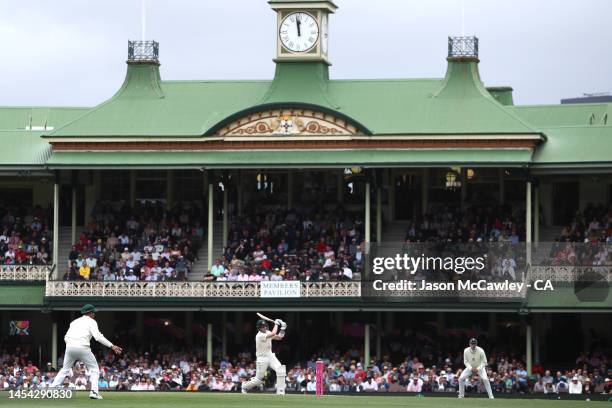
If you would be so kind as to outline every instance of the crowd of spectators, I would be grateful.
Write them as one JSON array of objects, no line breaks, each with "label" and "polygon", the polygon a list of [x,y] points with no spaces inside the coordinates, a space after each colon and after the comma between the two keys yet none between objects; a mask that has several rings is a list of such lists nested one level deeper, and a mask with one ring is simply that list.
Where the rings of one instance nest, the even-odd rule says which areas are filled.
[{"label": "crowd of spectators", "polygon": [[166,210],[162,203],[140,203],[133,209],[126,205],[116,208],[108,203],[98,203],[93,210],[90,221],[70,251],[68,268],[64,276],[64,280],[131,281],[171,281],[186,280],[194,262],[197,258],[197,251],[204,235],[204,228],[199,220],[201,215],[198,207],[178,204],[171,210]]},{"label": "crowd of spectators", "polygon": [[578,211],[570,224],[563,227],[559,235],[546,251],[551,264],[557,266],[579,265],[584,266],[608,266],[612,264],[611,254],[607,244],[612,243],[612,208],[608,208],[601,205],[595,206],[588,204],[583,211]]},{"label": "crowd of spectators", "polygon": [[0,208],[0,265],[44,265],[51,262],[51,254],[52,228],[50,224],[52,217],[52,207],[45,209],[39,206],[32,208]]},{"label": "crowd of spectators", "polygon": [[[190,353],[182,352],[129,353],[123,356],[116,357],[109,352],[99,355],[100,373],[99,386],[101,390],[132,391],[174,390],[179,391],[239,391],[241,383],[255,374],[255,365],[250,353],[237,354],[233,359],[228,357],[218,359],[214,364],[206,364],[203,349],[194,349]],[[349,352],[320,358],[325,364],[324,380],[326,393],[343,392],[347,393],[368,392],[436,392],[455,393],[458,389],[458,381],[463,365],[460,355],[454,356],[450,354],[439,365],[426,365],[416,357],[407,357],[399,364],[393,364],[384,358],[380,361],[371,361],[365,368],[361,356]],[[576,361],[575,368],[551,372],[535,364],[532,375],[528,375],[523,362],[516,358],[502,354],[490,356],[487,371],[495,394],[507,393],[572,394],[612,394],[612,369],[607,358],[598,352],[589,356],[581,355]],[[11,352],[4,350],[0,353],[0,390],[13,389],[43,389],[50,386],[57,371],[50,363],[40,368],[33,364],[27,352],[18,349]],[[307,361],[290,366],[286,377],[288,391],[303,392],[315,392],[315,371],[317,356],[313,357]],[[64,386],[76,390],[88,389],[89,373],[83,364],[78,363],[65,380]],[[481,379],[476,374],[466,385],[466,393],[485,393]],[[273,389],[275,382],[273,371],[267,371],[264,388]]]},{"label": "crowd of spectators", "polygon": [[227,242],[223,254],[216,259],[207,280],[222,281],[298,280],[307,281],[333,281],[358,279],[364,262],[363,225],[360,219],[351,215],[340,206],[332,211],[321,211],[309,210],[305,211],[277,209],[238,219],[230,225]]},{"label": "crowd of spectators", "polygon": [[410,243],[421,242],[451,243],[468,242],[505,242],[515,244],[524,240],[524,216],[523,211],[516,207],[497,205],[499,206],[489,205],[485,206],[472,206],[464,210],[457,206],[444,206],[434,209],[420,218],[413,221],[406,231],[405,240]]}]

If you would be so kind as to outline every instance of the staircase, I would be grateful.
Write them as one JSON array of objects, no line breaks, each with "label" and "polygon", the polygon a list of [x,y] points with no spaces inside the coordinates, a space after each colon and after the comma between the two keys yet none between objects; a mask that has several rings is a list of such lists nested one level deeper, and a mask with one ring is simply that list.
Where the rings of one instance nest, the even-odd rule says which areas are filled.
[{"label": "staircase", "polygon": [[[195,261],[191,272],[188,277],[188,280],[193,281],[201,281],[208,272],[208,257],[207,250],[208,246],[207,239],[207,234],[198,252],[199,259]],[[218,256],[222,255],[224,243],[222,238],[223,232],[223,225],[221,221],[215,221],[213,228],[213,262]]]},{"label": "staircase", "polygon": [[[61,280],[68,268],[69,254],[73,244],[71,234],[71,226],[60,226],[59,233],[59,244],[58,265],[58,269],[55,273],[55,278]],[[84,227],[82,226],[77,226],[76,228],[77,238],[82,231]]]}]

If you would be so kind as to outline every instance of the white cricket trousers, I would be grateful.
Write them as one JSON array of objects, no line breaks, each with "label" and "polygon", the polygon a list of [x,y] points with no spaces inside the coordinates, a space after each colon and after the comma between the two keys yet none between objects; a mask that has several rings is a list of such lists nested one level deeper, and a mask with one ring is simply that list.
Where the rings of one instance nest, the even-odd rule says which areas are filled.
[{"label": "white cricket trousers", "polygon": [[98,393],[99,366],[90,348],[83,346],[67,346],[65,352],[62,369],[57,373],[51,386],[53,388],[58,387],[63,384],[65,377],[68,376],[76,361],[80,361],[85,364],[90,374],[91,391]]},{"label": "white cricket trousers", "polygon": [[[468,378],[472,376],[472,370],[465,368],[462,372],[459,378],[459,396],[463,397],[465,389],[465,382]],[[489,397],[493,396],[491,387],[486,370],[484,367],[478,370],[478,374],[484,385],[486,390]]]},{"label": "white cricket trousers", "polygon": [[257,386],[263,385],[263,381],[265,377],[266,372],[269,366],[273,370],[278,373],[282,366],[280,362],[274,353],[269,354],[271,355],[257,357],[256,362],[256,375],[242,385],[245,390],[249,390]]}]

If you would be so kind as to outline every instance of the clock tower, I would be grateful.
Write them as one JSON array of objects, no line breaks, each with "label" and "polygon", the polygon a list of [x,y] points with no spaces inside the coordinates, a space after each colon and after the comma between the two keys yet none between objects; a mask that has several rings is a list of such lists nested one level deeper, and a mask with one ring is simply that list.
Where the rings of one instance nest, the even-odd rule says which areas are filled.
[{"label": "clock tower", "polygon": [[269,0],[268,2],[277,15],[276,44],[277,50],[275,62],[286,61],[323,61],[329,64],[328,55],[328,24],[329,16],[338,8],[331,0]]}]

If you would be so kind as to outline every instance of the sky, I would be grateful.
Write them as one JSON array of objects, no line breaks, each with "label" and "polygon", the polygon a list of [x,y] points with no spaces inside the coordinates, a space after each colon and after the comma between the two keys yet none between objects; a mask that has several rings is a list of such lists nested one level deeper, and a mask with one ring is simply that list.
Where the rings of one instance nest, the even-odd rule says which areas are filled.
[{"label": "sky", "polygon": [[[333,0],[340,7],[330,19],[329,33],[330,75],[332,79],[359,78],[443,78],[446,69],[447,35],[476,35],[480,41],[480,75],[487,86],[513,86],[515,104],[557,104],[561,98],[579,96],[585,93],[612,92],[612,23],[612,0]],[[142,39],[142,0],[38,0],[18,1],[0,0],[0,106],[94,106],[111,97],[120,86],[125,76],[128,39]],[[145,37],[160,42],[161,79],[184,80],[223,79],[272,79],[274,69],[276,23],[275,14],[265,0],[145,0]]]}]

